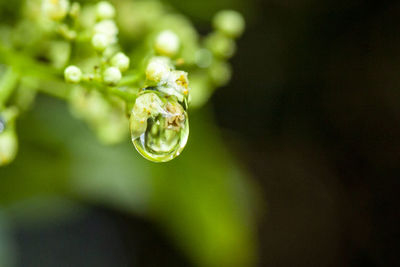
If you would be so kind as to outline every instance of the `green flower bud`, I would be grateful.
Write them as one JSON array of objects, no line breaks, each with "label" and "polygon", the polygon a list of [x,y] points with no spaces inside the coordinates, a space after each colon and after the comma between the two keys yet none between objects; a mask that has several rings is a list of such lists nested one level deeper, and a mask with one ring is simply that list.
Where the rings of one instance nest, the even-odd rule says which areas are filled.
[{"label": "green flower bud", "polygon": [[217,13],[213,20],[213,24],[216,30],[220,32],[229,37],[234,38],[238,37],[243,33],[245,26],[245,22],[241,14],[235,11],[231,10],[225,10]]},{"label": "green flower bud", "polygon": [[190,82],[191,86],[190,91],[190,107],[193,108],[197,108],[202,106],[207,102],[211,95],[213,91],[214,87],[210,82],[210,80],[206,71],[199,71],[197,72],[191,73],[191,77]]},{"label": "green flower bud", "polygon": [[212,54],[208,49],[202,48],[197,51],[195,55],[195,61],[197,66],[201,68],[208,68],[211,64],[213,60],[213,58]]},{"label": "green flower bud", "polygon": [[70,66],[66,68],[64,72],[65,79],[67,82],[74,83],[78,83],[81,81],[82,77],[82,72],[79,67],[74,66]]},{"label": "green flower bud", "polygon": [[102,20],[106,19],[110,19],[114,18],[116,11],[115,13],[115,9],[113,5],[107,1],[100,1],[96,6],[96,14],[98,18]]},{"label": "green flower bud", "polygon": [[122,76],[121,71],[116,67],[110,67],[106,69],[103,74],[103,78],[104,82],[110,85],[115,85],[121,80]]},{"label": "green flower bud", "polygon": [[3,166],[8,164],[13,161],[17,153],[18,147],[18,143],[16,135],[14,131],[12,130],[5,130],[4,132],[0,133],[0,166]]},{"label": "green flower bud", "polygon": [[215,56],[221,58],[226,59],[232,57],[235,52],[236,48],[236,45],[234,41],[230,38],[218,33],[215,33],[206,38],[206,44],[207,48],[211,50]]},{"label": "green flower bud", "polygon": [[156,37],[155,44],[155,51],[161,55],[172,57],[178,52],[180,45],[180,41],[178,36],[173,32],[169,30],[166,30],[162,32]]},{"label": "green flower bud", "polygon": [[65,18],[68,12],[70,6],[70,2],[67,0],[43,0],[42,3],[42,10],[45,16],[53,20],[59,21]]},{"label": "green flower bud", "polygon": [[213,83],[217,86],[223,86],[227,84],[230,80],[232,75],[232,72],[230,64],[223,61],[217,61],[212,64],[208,71],[210,77]]},{"label": "green flower bud", "polygon": [[124,53],[118,52],[111,60],[111,64],[115,67],[119,68],[121,72],[128,70],[130,64],[130,60]]},{"label": "green flower bud", "polygon": [[189,132],[188,116],[185,110],[180,103],[160,92],[152,90],[146,90],[141,92],[136,101],[131,113],[130,122],[130,127],[132,140],[135,147],[140,154],[147,159],[156,162],[164,162],[169,161],[178,156],[186,145]]}]

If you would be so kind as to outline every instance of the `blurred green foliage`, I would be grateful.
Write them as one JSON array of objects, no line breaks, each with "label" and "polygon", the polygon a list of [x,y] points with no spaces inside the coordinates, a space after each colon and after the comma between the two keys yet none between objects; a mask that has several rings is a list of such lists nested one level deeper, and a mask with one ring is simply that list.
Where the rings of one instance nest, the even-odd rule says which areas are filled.
[{"label": "blurred green foliage", "polygon": [[[255,198],[254,189],[245,172],[230,154],[222,139],[220,130],[216,127],[209,105],[190,112],[191,132],[187,147],[179,158],[171,162],[163,164],[150,163],[135,152],[129,140],[121,144],[107,147],[100,144],[86,124],[72,117],[65,103],[47,97],[39,96],[32,109],[22,115],[16,126],[18,130],[20,150],[16,160],[8,166],[0,169],[0,266],[12,266],[13,259],[12,228],[13,222],[20,221],[29,224],[45,224],[55,220],[63,220],[75,215],[81,211],[73,206],[77,203],[103,205],[136,216],[142,216],[151,220],[170,237],[181,250],[198,266],[216,266],[220,267],[251,266],[256,262],[255,220],[254,215]],[[242,1],[210,1],[171,1],[171,5],[194,17],[196,22],[210,21],[211,16],[220,9],[230,7],[239,8],[250,5]],[[0,16],[12,24],[19,15],[19,2],[0,1]],[[165,23],[178,27],[181,22],[180,33],[192,35],[187,19],[179,16],[171,17],[165,16]],[[128,46],[134,39],[125,38],[121,40],[123,46]],[[156,18],[158,4],[154,1],[153,17],[149,15],[152,19]],[[0,30],[0,38],[7,38],[6,33]],[[128,35],[130,28],[120,30]],[[112,1],[126,4],[130,1]],[[193,53],[188,53],[187,58],[193,57]],[[160,29],[167,26],[163,24]],[[3,54],[0,58],[8,56]]]},{"label": "blurred green foliage", "polygon": [[15,206],[23,211],[30,210],[27,206],[36,203],[35,199],[48,199],[28,216],[21,216],[26,220],[38,220],[39,216],[56,217],[70,213],[70,209],[65,208],[63,201],[51,201],[55,196],[75,201],[100,204],[152,219],[200,266],[250,266],[254,259],[254,238],[253,203],[251,187],[244,174],[224,147],[218,130],[213,123],[212,117],[206,108],[199,112],[192,113],[192,128],[190,141],[182,156],[170,163],[160,164],[150,163],[134,152],[129,144],[123,144],[112,147],[101,146],[84,124],[72,118],[64,104],[49,98],[41,98],[32,111],[25,115],[19,123],[21,149],[16,161],[9,166],[0,170],[0,205],[5,214],[15,214]]}]

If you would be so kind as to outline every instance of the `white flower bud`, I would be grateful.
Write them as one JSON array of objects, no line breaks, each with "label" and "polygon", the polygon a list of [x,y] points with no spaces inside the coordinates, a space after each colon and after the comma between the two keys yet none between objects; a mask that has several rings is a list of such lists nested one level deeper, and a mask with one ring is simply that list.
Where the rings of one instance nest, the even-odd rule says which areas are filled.
[{"label": "white flower bud", "polygon": [[98,33],[93,36],[91,41],[94,48],[100,51],[101,51],[105,50],[108,46],[112,44],[112,40],[106,34],[100,33]]},{"label": "white flower bud", "polygon": [[106,69],[103,74],[103,78],[104,82],[110,85],[114,85],[118,83],[121,80],[122,76],[121,71],[116,67],[110,67]]},{"label": "white flower bud", "polygon": [[107,1],[102,1],[98,3],[96,7],[96,14],[99,19],[110,19],[114,18],[115,14],[115,9],[113,5]]},{"label": "white flower bud", "polygon": [[178,51],[180,47],[180,41],[177,35],[173,32],[169,30],[165,30],[158,35],[155,42],[155,49],[159,54],[171,57],[175,55]]},{"label": "white flower bud", "polygon": [[123,53],[119,52],[111,59],[111,64],[115,67],[119,68],[122,72],[127,70],[129,67],[130,63],[130,59]]},{"label": "white flower bud", "polygon": [[97,33],[101,33],[105,34],[109,36],[116,36],[118,33],[118,28],[115,22],[115,21],[108,19],[109,20],[104,20],[97,23],[94,28],[94,32]]},{"label": "white flower bud", "polygon": [[241,14],[235,11],[231,10],[225,10],[218,13],[217,13],[213,20],[213,24],[215,28],[216,29],[220,32],[229,37],[235,38],[240,36],[243,32],[245,27],[245,22]]},{"label": "white flower bud", "polygon": [[92,38],[92,44],[95,48],[99,50],[103,50],[112,44],[116,43],[117,41],[118,28],[113,20],[103,20],[95,25],[94,30],[94,35]]},{"label": "white flower bud", "polygon": [[65,79],[67,82],[74,83],[79,83],[81,80],[82,76],[82,72],[79,67],[74,66],[70,66],[66,68],[64,72]]},{"label": "white flower bud", "polygon": [[169,63],[167,58],[159,57],[155,57],[150,60],[150,61],[146,69],[146,76],[148,80],[158,82],[167,78],[172,68],[171,67]]},{"label": "white flower bud", "polygon": [[69,1],[67,0],[43,0],[42,3],[42,11],[46,17],[50,18],[50,19],[58,21],[64,19],[68,12],[70,5]]}]

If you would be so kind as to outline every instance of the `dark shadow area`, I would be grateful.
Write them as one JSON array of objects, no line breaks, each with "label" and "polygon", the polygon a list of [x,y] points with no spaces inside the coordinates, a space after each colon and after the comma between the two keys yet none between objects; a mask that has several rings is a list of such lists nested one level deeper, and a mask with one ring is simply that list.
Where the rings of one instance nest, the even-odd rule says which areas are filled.
[{"label": "dark shadow area", "polygon": [[164,235],[149,222],[124,214],[98,207],[94,207],[86,213],[76,218],[38,226],[14,225],[15,230],[16,246],[18,253],[18,259],[17,266],[30,267],[37,267],[70,266],[79,267],[94,266],[98,267],[121,266],[141,266],[145,267],[168,266],[192,266],[173,246]]},{"label": "dark shadow area", "polygon": [[240,53],[233,59],[235,73],[229,86],[218,91],[212,100],[219,124],[224,128],[230,148],[249,168],[261,185],[265,197],[259,230],[261,247],[262,266],[395,266],[399,263],[395,247],[399,234],[398,190],[399,186],[400,166],[400,3],[396,1],[259,1],[259,16],[249,27],[239,46]]}]

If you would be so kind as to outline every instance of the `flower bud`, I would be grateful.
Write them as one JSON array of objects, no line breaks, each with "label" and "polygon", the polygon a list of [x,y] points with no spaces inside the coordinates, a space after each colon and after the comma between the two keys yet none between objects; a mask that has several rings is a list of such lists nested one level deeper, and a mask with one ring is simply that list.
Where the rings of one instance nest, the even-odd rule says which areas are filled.
[{"label": "flower bud", "polygon": [[217,30],[227,36],[233,38],[239,37],[243,32],[245,27],[245,22],[241,14],[235,11],[231,10],[225,10],[218,13],[217,13],[213,20],[213,24],[216,30]]},{"label": "flower bud", "polygon": [[234,54],[236,50],[236,45],[234,41],[230,38],[218,33],[214,33],[209,36],[206,41],[206,46],[212,51],[215,56],[221,58],[225,59],[229,58],[234,55]]},{"label": "flower bud", "polygon": [[150,61],[146,69],[146,78],[150,81],[159,82],[162,80],[167,78],[172,68],[168,60],[168,58],[160,57],[155,57],[150,60]]},{"label": "flower bud", "polygon": [[104,20],[97,23],[94,27],[94,32],[97,33],[102,33],[109,36],[115,37],[118,34],[119,30],[114,20],[108,19],[109,20]]},{"label": "flower bud", "polygon": [[217,86],[224,86],[230,81],[232,74],[232,70],[230,65],[224,61],[215,61],[210,67],[208,71],[209,77],[210,77],[212,82]]},{"label": "flower bud", "polygon": [[118,29],[114,21],[112,20],[104,20],[102,21],[97,23],[94,27],[94,34],[92,38],[92,45],[98,50],[102,51],[104,50],[111,45],[117,42]]},{"label": "flower bud", "polygon": [[103,81],[109,85],[115,85],[121,80],[122,76],[121,71],[116,67],[110,67],[106,69],[103,74]]},{"label": "flower bud", "polygon": [[129,67],[130,63],[130,59],[123,53],[119,52],[111,59],[111,64],[115,67],[119,68],[121,72],[122,72],[126,71]]},{"label": "flower bud", "polygon": [[115,9],[113,5],[107,1],[102,1],[98,3],[96,7],[96,14],[98,18],[102,20],[106,19],[110,19],[114,18],[115,14]]},{"label": "flower bud", "polygon": [[173,32],[169,30],[162,31],[156,38],[155,44],[155,48],[156,52],[162,55],[168,56],[171,57],[175,55],[178,51],[180,46],[180,41],[177,35]]},{"label": "flower bud", "polygon": [[7,130],[1,133],[0,134],[0,166],[3,166],[10,163],[15,157],[17,153],[18,147],[18,143],[16,135],[14,131],[12,130]]},{"label": "flower bud", "polygon": [[59,21],[65,18],[68,12],[70,5],[69,1],[67,0],[43,0],[42,3],[42,11],[46,17],[56,21]]},{"label": "flower bud", "polygon": [[74,66],[70,66],[66,68],[64,72],[65,79],[67,82],[74,83],[78,83],[81,81],[82,77],[82,72],[79,67]]},{"label": "flower bud", "polygon": [[213,60],[213,58],[212,53],[208,50],[210,49],[203,48],[196,51],[195,56],[195,62],[198,67],[203,68],[208,68],[211,64]]},{"label": "flower bud", "polygon": [[106,49],[112,42],[108,36],[102,33],[98,33],[93,36],[91,41],[93,46],[96,50],[102,51]]}]

